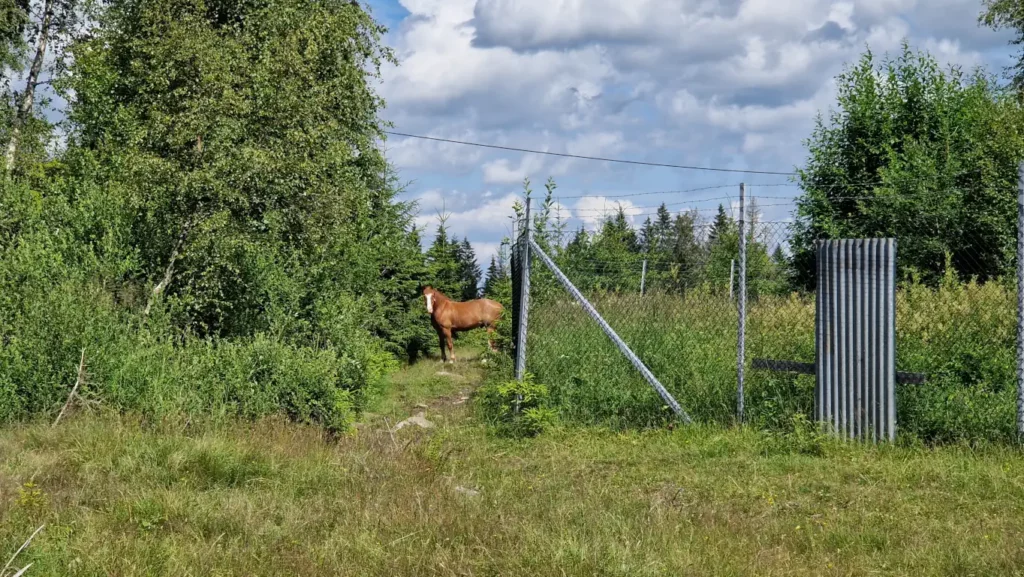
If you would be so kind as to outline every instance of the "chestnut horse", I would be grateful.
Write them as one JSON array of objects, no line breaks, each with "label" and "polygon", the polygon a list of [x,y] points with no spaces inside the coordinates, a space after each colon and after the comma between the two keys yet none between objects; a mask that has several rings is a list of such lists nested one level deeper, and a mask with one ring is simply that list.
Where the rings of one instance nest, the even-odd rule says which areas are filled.
[{"label": "chestnut horse", "polygon": [[463,302],[454,301],[428,284],[423,290],[427,311],[431,316],[431,322],[437,332],[440,343],[442,362],[446,362],[445,345],[447,347],[451,362],[455,363],[455,357],[452,337],[453,333],[486,327],[488,334],[488,345],[492,351],[496,350],[491,336],[496,329],[496,323],[503,311],[503,306],[494,300],[486,299],[475,299]]}]

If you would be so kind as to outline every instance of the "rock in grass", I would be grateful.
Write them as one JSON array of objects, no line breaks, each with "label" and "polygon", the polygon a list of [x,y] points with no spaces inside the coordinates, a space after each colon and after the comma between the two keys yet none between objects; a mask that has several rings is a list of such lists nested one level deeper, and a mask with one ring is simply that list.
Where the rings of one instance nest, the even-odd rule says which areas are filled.
[{"label": "rock in grass", "polygon": [[405,427],[414,425],[423,428],[432,428],[436,425],[425,418],[425,413],[421,410],[419,413],[395,425],[394,430],[399,430]]},{"label": "rock in grass", "polygon": [[479,491],[472,489],[467,488],[460,486],[456,486],[454,490],[458,493],[470,497],[474,497],[480,495]]}]

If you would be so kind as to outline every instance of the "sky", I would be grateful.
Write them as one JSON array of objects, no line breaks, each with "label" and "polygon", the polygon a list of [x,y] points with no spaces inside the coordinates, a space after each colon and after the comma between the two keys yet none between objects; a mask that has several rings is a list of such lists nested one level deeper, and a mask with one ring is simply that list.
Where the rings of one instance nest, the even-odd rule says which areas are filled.
[{"label": "sky", "polygon": [[[368,0],[372,15],[389,29],[384,41],[395,50],[399,64],[385,66],[378,89],[388,104],[382,116],[394,123],[393,132],[554,152],[657,163],[789,173],[803,164],[816,113],[827,115],[835,100],[835,77],[869,47],[876,55],[897,53],[904,38],[916,49],[925,49],[945,65],[982,66],[1001,74],[1013,53],[1009,34],[978,26],[979,0],[480,0]],[[673,212],[694,207],[710,220],[719,203],[735,212],[741,181],[759,204],[765,221],[786,222],[797,190],[787,176],[662,168],[528,154],[388,135],[385,147],[406,186],[401,199],[416,200],[426,243],[431,240],[442,210],[451,234],[469,238],[484,270],[502,238],[510,235],[512,205],[529,176],[534,198],[543,197],[545,180],[555,179],[559,210],[570,228],[593,227],[620,203],[637,226],[664,201]]]}]

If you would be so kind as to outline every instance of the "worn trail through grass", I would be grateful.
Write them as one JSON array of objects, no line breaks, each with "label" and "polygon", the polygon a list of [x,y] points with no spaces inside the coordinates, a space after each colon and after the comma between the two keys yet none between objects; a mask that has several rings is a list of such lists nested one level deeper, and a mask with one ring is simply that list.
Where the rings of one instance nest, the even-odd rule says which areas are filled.
[{"label": "worn trail through grass", "polygon": [[[25,576],[58,575],[522,575],[1024,575],[1024,458],[1017,448],[923,450],[812,444],[822,455],[802,454],[808,443],[774,439],[755,432],[704,427],[621,433],[592,429],[557,430],[525,442],[495,439],[474,417],[468,397],[483,374],[479,362],[462,353],[455,368],[425,360],[395,376],[393,388],[351,436],[330,440],[315,429],[278,421],[214,426],[168,422],[153,424],[121,417],[77,414],[53,428],[43,423],[0,428],[0,562],[4,562],[39,525],[47,525],[12,565],[32,564]],[[394,428],[397,423],[420,412],[435,426]]]}]

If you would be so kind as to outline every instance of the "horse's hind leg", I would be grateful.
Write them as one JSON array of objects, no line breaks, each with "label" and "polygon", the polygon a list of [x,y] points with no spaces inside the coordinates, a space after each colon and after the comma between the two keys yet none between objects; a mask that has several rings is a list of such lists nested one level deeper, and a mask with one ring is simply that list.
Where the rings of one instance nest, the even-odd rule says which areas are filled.
[{"label": "horse's hind leg", "polygon": [[488,343],[489,347],[492,352],[497,352],[497,348],[494,344],[493,335],[496,330],[494,323],[490,323],[492,324],[487,325]]}]

